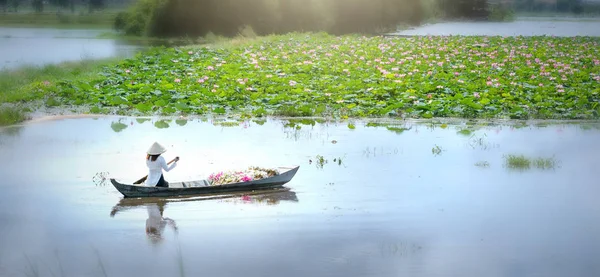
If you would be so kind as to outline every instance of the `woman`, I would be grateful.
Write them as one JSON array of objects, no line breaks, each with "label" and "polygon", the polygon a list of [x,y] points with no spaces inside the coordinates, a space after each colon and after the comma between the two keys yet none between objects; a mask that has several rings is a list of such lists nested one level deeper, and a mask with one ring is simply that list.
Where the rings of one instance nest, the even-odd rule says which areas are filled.
[{"label": "woman", "polygon": [[147,150],[146,162],[149,172],[146,182],[146,186],[168,187],[168,182],[165,181],[162,172],[163,168],[167,173],[171,170],[176,167],[179,157],[176,157],[173,163],[169,166],[168,166],[163,156],[159,156],[166,151],[165,147],[156,142]]}]

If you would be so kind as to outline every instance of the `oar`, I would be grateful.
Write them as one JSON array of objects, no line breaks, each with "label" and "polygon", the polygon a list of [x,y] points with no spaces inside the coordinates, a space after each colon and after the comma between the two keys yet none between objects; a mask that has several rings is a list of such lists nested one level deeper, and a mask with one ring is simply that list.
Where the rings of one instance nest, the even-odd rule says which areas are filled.
[{"label": "oar", "polygon": [[[134,184],[140,184],[146,180],[148,176],[147,174],[146,176],[145,176],[133,183]],[[177,158],[174,158],[174,159],[168,162],[167,165],[169,165],[174,162],[175,162]]]}]

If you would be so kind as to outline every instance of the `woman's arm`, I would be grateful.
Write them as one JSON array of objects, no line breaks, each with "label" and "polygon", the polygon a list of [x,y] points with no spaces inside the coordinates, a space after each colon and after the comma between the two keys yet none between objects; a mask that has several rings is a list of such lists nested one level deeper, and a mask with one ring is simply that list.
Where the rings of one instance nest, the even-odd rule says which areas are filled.
[{"label": "woman's arm", "polygon": [[161,167],[167,172],[168,172],[177,166],[177,161],[173,162],[170,166],[168,166],[164,158],[164,157],[161,156],[160,159],[161,159],[160,164],[161,162]]}]

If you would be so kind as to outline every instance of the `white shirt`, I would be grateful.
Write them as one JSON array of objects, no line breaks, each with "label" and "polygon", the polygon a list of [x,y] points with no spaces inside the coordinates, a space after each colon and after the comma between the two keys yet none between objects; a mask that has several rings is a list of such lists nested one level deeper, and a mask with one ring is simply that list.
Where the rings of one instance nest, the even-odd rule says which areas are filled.
[{"label": "white shirt", "polygon": [[148,186],[155,186],[158,182],[162,173],[162,169],[163,169],[167,172],[176,167],[177,162],[172,163],[169,167],[167,164],[164,158],[165,157],[160,156],[154,161],[152,161],[151,158],[146,160],[147,167],[149,168],[149,173],[145,183]]}]

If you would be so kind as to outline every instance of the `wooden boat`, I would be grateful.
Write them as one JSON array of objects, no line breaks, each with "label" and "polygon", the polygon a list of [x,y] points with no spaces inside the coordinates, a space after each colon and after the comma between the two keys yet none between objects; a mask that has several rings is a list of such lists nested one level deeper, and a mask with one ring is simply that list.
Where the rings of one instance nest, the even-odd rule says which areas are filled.
[{"label": "wooden boat", "polygon": [[207,180],[200,180],[185,182],[179,182],[169,183],[169,188],[161,187],[154,187],[142,185],[124,184],[111,177],[110,181],[117,190],[126,197],[162,197],[188,195],[198,195],[211,194],[225,192],[248,191],[266,189],[278,188],[289,182],[295,175],[299,168],[299,166],[293,167],[278,167],[279,174],[271,177],[250,181],[211,186]]}]

